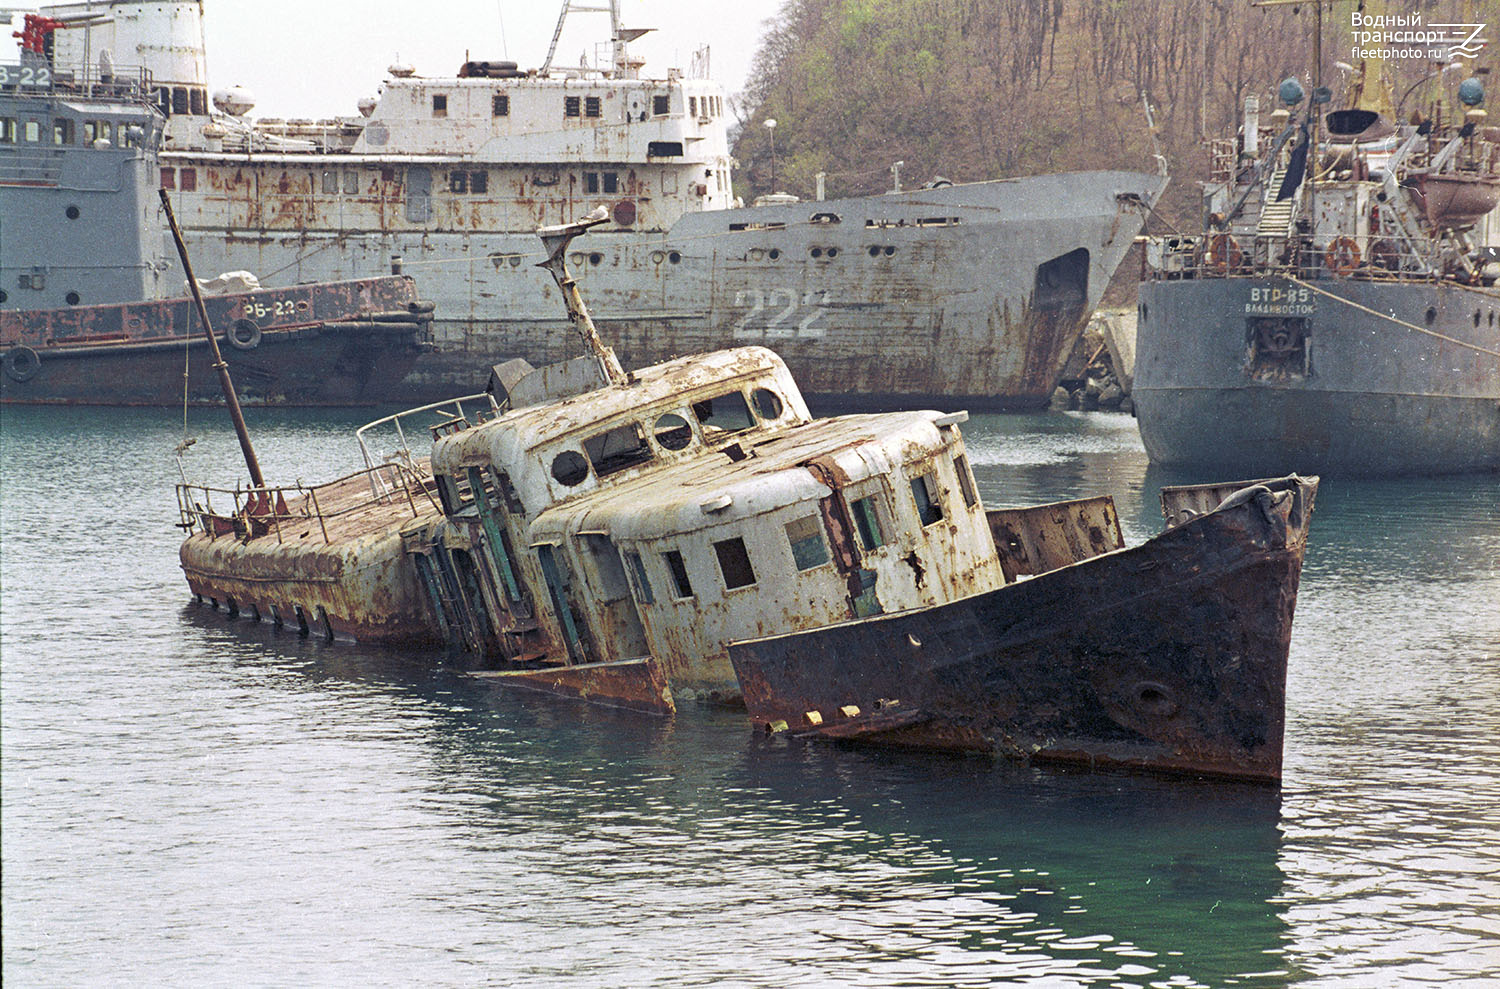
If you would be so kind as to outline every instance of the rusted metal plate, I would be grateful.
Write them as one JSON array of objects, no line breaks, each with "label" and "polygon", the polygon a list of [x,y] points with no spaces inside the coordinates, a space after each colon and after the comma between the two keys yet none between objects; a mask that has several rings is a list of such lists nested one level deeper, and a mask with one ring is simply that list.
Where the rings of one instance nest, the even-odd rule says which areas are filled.
[{"label": "rusted metal plate", "polygon": [[476,671],[470,674],[491,683],[571,697],[606,706],[622,708],[660,716],[675,714],[675,703],[665,675],[659,665],[650,656],[630,660],[522,670]]},{"label": "rusted metal plate", "polygon": [[[729,651],[751,716],[758,724],[895,745],[956,751],[981,749],[1016,759],[1145,769],[1262,781],[1280,780],[1286,665],[1294,606],[1317,479],[1287,478],[1264,486],[1131,549],[1103,555],[954,603],[781,636],[730,644]],[[908,712],[900,725],[886,725],[895,711]]]},{"label": "rusted metal plate", "polygon": [[1113,499],[1108,495],[1024,508],[986,511],[986,515],[1007,582],[1014,581],[1017,576],[1039,574],[1121,548],[1124,544]]}]

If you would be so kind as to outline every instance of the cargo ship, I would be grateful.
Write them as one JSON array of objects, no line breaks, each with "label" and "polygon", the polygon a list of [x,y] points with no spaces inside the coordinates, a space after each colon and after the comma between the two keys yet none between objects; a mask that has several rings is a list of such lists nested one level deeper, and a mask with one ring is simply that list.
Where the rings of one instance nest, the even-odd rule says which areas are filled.
[{"label": "cargo ship", "polygon": [[[103,60],[96,64],[63,62],[52,52],[52,38],[91,22],[88,17],[52,20],[30,15],[17,64],[0,64],[0,366],[0,401],[15,403],[120,404],[167,405],[223,400],[178,260],[166,251],[158,189],[160,148],[165,124],[148,71]],[[406,375],[428,341],[433,306],[418,297],[412,278],[388,275],[264,288],[242,271],[206,280],[207,312],[214,331],[235,351],[246,401],[281,404],[367,404]]]},{"label": "cargo ship", "polygon": [[1345,476],[1378,476],[1500,470],[1500,266],[1477,229],[1500,201],[1500,129],[1486,123],[1483,85],[1474,77],[1458,86],[1459,108],[1431,107],[1412,122],[1395,124],[1383,86],[1365,85],[1362,65],[1343,109],[1329,111],[1327,90],[1308,94],[1295,78],[1279,85],[1276,110],[1263,117],[1259,96],[1248,97],[1238,135],[1214,142],[1201,235],[1151,238],[1140,292],[1133,397],[1143,443],[1154,464],[1263,474],[1298,470]]},{"label": "cargo ship", "polygon": [[291,281],[327,281],[403,271],[416,275],[421,293],[436,303],[435,348],[388,397],[411,404],[482,388],[485,368],[515,357],[546,365],[577,355],[549,300],[532,233],[539,226],[571,222],[603,205],[611,221],[571,263],[603,313],[622,360],[637,365],[734,345],[762,345],[778,351],[812,396],[884,406],[956,401],[977,408],[1040,408],[1047,403],[1080,332],[1166,181],[1156,172],[1102,171],[958,184],[939,179],[882,195],[806,201],[775,194],[739,209],[733,189],[724,91],[698,66],[648,79],[627,44],[644,32],[621,25],[618,0],[609,3],[609,56],[594,67],[561,67],[549,55],[536,67],[455,57],[451,74],[425,77],[408,65],[392,65],[379,91],[344,117],[250,120],[254,97],[240,87],[208,92],[200,1],[80,3],[47,8],[55,16],[102,15],[84,30],[59,33],[58,52],[147,52],[167,133],[160,169],[194,257],[205,269],[250,271]]}]

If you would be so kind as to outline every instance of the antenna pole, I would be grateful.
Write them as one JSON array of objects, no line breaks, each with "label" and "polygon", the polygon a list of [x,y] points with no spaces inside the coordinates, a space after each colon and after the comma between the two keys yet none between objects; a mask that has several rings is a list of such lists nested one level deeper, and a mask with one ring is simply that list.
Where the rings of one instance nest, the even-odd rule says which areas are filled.
[{"label": "antenna pole", "polygon": [[200,289],[192,271],[187,251],[166,191],[159,190],[160,198],[195,304],[210,350],[230,414],[249,473],[253,488],[264,489],[265,483],[243,416],[227,365],[223,358],[206,311]]}]

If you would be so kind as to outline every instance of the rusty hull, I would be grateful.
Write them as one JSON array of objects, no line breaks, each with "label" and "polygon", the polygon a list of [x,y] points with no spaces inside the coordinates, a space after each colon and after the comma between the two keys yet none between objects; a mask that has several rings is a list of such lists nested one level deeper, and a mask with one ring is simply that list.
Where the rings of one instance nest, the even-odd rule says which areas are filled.
[{"label": "rusty hull", "polygon": [[282,502],[272,511],[243,511],[227,516],[201,510],[199,528],[179,548],[180,563],[193,594],[236,615],[245,615],[329,638],[340,636],[370,642],[419,646],[441,646],[444,640],[418,578],[404,553],[403,532],[432,524],[442,516],[431,502],[403,497],[373,498],[365,472],[317,488],[316,506],[311,495]]},{"label": "rusty hull", "polygon": [[[390,276],[205,297],[205,305],[243,398],[248,402],[303,405],[372,403],[382,400],[391,385],[406,375],[422,352],[430,332],[431,306],[419,301],[411,278]],[[5,373],[0,374],[0,401],[19,403],[164,405],[183,403],[185,350],[188,400],[196,404],[220,404],[224,400],[190,297],[141,302],[0,313],[0,349],[7,355]]]},{"label": "rusty hull", "polygon": [[1281,776],[1286,666],[1293,613],[1317,479],[1292,477],[1243,489],[1206,514],[1196,514],[1139,547],[1103,553],[951,604],[835,625],[817,630],[731,644],[729,650],[749,712],[758,726],[814,736],[947,751],[982,751],[1026,761],[1121,767],[1268,782]]},{"label": "rusty hull", "polygon": [[603,706],[616,707],[659,716],[674,715],[676,708],[668,681],[659,664],[651,656],[627,660],[529,669],[472,671],[470,675],[497,685],[531,690],[578,699]]}]

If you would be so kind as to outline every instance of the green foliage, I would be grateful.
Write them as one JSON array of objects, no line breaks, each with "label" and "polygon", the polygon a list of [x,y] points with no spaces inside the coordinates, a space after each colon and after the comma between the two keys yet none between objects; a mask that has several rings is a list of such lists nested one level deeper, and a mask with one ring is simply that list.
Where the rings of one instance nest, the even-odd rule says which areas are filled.
[{"label": "green foliage", "polygon": [[[776,117],[777,184],[782,190],[811,196],[818,171],[826,172],[829,196],[874,193],[890,188],[890,164],[903,159],[902,185],[916,185],[936,175],[967,181],[1051,171],[1100,168],[1152,169],[1153,146],[1142,105],[1143,93],[1154,109],[1157,140],[1176,179],[1160,212],[1185,229],[1197,224],[1198,196],[1194,182],[1205,163],[1204,141],[1234,132],[1245,95],[1268,95],[1280,80],[1293,73],[1312,83],[1314,6],[1257,8],[1247,0],[788,0],[763,40],[747,97],[754,110],[733,151],[740,164],[737,189],[745,198],[770,191],[770,149],[763,119]],[[1322,76],[1337,93],[1345,77],[1335,63],[1351,59],[1348,5],[1333,5],[1325,15]],[[1500,0],[1476,4],[1450,0],[1419,2],[1424,23],[1483,21],[1500,31]],[[1396,66],[1395,92],[1415,88],[1407,108],[1446,94],[1423,77],[1431,68],[1419,63]],[[1451,90],[1463,73],[1448,73]]]}]

